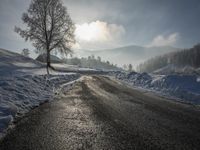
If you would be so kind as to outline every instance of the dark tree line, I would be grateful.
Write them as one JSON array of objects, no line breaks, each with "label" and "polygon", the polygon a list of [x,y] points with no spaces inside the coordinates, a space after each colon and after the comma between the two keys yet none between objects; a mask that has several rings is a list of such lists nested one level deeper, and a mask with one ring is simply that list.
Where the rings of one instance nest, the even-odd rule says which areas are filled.
[{"label": "dark tree line", "polygon": [[172,64],[180,67],[185,66],[190,66],[195,68],[199,68],[200,66],[200,44],[197,45],[190,49],[186,49],[179,51],[170,53],[160,56],[158,56],[148,60],[141,64],[137,66],[137,71],[142,72],[152,72],[156,70],[166,66],[170,64]]},{"label": "dark tree line", "polygon": [[71,65],[76,65],[80,67],[89,68],[96,69],[100,69],[115,70],[122,70],[116,66],[118,65],[111,64],[109,61],[103,61],[102,62],[101,57],[98,56],[96,59],[94,55],[90,56],[88,56],[88,58],[77,58],[77,57],[65,59],[63,61],[68,64]]},{"label": "dark tree line", "polygon": [[125,64],[124,63],[123,68],[125,71],[130,71],[128,72],[134,71],[133,66],[132,64]]}]

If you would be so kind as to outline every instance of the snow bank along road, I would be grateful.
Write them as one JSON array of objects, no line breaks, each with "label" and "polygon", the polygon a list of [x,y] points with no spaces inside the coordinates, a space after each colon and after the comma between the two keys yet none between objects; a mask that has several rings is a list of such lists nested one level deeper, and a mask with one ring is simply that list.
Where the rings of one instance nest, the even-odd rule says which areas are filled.
[{"label": "snow bank along road", "polygon": [[0,142],[0,150],[38,150],[43,149],[54,150],[83,149],[126,149],[124,150],[133,149],[179,149],[196,150],[200,149],[200,111],[199,106],[193,106],[167,100],[148,93],[137,91],[106,77],[96,76],[83,76],[80,81],[75,84],[72,90],[64,92],[63,94],[58,96],[56,100],[46,103],[39,107],[33,110],[26,116],[17,123],[15,128],[9,131],[8,135]]}]

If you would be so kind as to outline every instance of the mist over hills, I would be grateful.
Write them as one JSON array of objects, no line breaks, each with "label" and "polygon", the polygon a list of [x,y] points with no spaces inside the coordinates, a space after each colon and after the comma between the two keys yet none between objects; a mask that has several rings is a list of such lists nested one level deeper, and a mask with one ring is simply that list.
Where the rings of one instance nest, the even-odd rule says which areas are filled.
[{"label": "mist over hills", "polygon": [[118,48],[101,50],[94,51],[90,50],[80,50],[74,53],[79,57],[87,57],[93,55],[97,57],[98,56],[99,56],[103,59],[102,60],[108,61],[107,60],[114,64],[117,64],[118,66],[122,66],[125,64],[132,64],[134,68],[135,67],[144,61],[153,57],[176,51],[180,50],[179,48],[175,48],[170,46],[156,47],[145,47],[141,46],[131,45],[132,46],[127,46]]},{"label": "mist over hills", "polygon": [[144,72],[153,72],[159,74],[166,74],[179,73],[184,74],[182,73],[193,74],[195,73],[199,74],[200,62],[200,44],[198,44],[193,47],[188,49],[184,49],[176,52],[167,53],[167,54],[154,57],[137,66],[137,71]]}]

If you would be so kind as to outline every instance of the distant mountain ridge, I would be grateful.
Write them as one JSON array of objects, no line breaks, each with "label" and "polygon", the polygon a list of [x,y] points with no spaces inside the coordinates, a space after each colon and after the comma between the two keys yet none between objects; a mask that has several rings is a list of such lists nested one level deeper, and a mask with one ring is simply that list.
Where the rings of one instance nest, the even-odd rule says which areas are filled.
[{"label": "distant mountain ridge", "polygon": [[175,48],[170,46],[156,47],[145,47],[133,45],[128,46],[111,49],[99,50],[95,51],[87,50],[81,50],[76,54],[81,57],[87,57],[92,55],[99,56],[103,59],[101,60],[106,60],[110,61],[110,62],[121,66],[124,64],[131,64],[134,66],[136,66],[142,62],[153,57],[176,51],[180,50],[179,48]]}]

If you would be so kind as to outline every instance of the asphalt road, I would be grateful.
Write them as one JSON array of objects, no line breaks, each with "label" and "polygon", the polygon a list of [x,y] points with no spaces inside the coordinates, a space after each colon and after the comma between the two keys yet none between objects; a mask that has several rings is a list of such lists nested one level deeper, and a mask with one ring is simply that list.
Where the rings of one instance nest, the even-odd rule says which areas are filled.
[{"label": "asphalt road", "polygon": [[158,149],[187,150],[200,150],[200,110],[198,106],[194,106],[171,101],[164,98],[159,97],[147,92],[142,92],[128,87],[113,80],[106,77],[94,76],[84,76],[81,81],[77,82],[71,90],[60,95],[53,101],[49,103],[46,103],[35,109],[22,119],[17,122],[15,128],[9,131],[8,135],[0,142],[0,150],[68,150],[72,149],[99,150],[126,150],[130,149],[145,150],[151,149],[154,150]]}]

